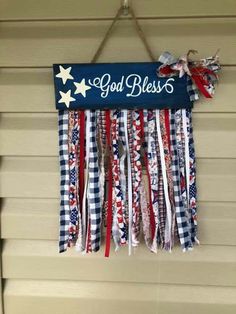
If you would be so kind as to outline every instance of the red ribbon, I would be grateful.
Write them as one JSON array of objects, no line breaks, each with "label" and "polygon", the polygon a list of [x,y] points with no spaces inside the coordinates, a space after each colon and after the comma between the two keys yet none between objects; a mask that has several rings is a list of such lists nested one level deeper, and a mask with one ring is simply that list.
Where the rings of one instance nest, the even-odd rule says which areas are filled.
[{"label": "red ribbon", "polygon": [[165,126],[167,135],[168,143],[169,152],[171,151],[170,144],[170,128],[169,113],[169,109],[165,109],[165,116],[164,114],[165,118]]},{"label": "red ribbon", "polygon": [[216,77],[215,73],[212,71],[208,69],[201,67],[194,67],[190,69],[192,79],[198,88],[201,93],[207,98],[212,98],[211,94],[208,92],[205,86],[209,86],[209,85],[208,81],[203,77],[207,74],[208,74],[212,75]]}]

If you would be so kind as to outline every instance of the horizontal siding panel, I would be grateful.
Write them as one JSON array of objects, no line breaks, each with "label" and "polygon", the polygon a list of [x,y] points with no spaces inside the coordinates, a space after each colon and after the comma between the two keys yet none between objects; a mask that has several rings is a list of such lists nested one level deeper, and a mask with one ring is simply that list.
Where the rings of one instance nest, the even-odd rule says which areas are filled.
[{"label": "horizontal siding panel", "polygon": [[[43,0],[39,1],[25,0],[18,1],[16,0],[2,0],[1,5],[2,9],[0,15],[0,20],[29,19],[61,19],[100,18],[109,18],[113,17],[119,5],[119,1],[115,0],[98,0],[100,1],[89,0],[85,1],[81,0],[67,0],[67,5],[65,5],[63,1],[53,0],[49,1]],[[164,2],[153,0],[144,1],[142,0],[135,0],[133,4],[137,15],[143,17],[161,17],[186,16],[190,17],[195,16],[219,16],[236,15],[236,10],[234,0],[226,0],[223,7],[220,1],[207,0],[209,1],[199,0],[190,4],[188,0],[182,0],[178,2],[178,5],[175,5],[173,10],[173,0],[168,0]]]},{"label": "horizontal siding panel", "polygon": [[105,263],[104,248],[96,254],[90,254],[85,256],[77,252],[72,248],[66,252],[61,254],[58,253],[58,244],[56,241],[22,240],[4,240],[2,259],[3,278],[51,279],[111,281],[157,283],[180,284],[207,285],[236,286],[236,277],[231,275],[236,272],[236,249],[229,246],[205,246],[203,245],[195,247],[193,251],[184,254],[179,246],[173,249],[171,254],[162,250],[156,254],[150,253],[144,245],[140,245],[135,251],[134,255],[128,256],[128,248],[122,248],[117,254],[113,248],[109,259],[109,263]]},{"label": "horizontal siding panel", "polygon": [[[0,155],[5,156],[24,156],[28,155],[35,156],[58,156],[58,150],[57,118],[57,114],[13,114],[5,113],[1,115],[0,134]],[[195,113],[194,117],[195,139],[197,156],[201,158],[236,158],[236,146],[231,144],[236,143],[236,114],[205,114]]]},{"label": "horizontal siding panel", "polygon": [[[0,140],[1,146],[0,153],[3,157],[3,155],[29,155],[54,156],[58,156],[58,145],[57,122],[57,114],[6,114],[1,114],[2,122],[0,126]],[[21,143],[20,145],[17,143]]]},{"label": "horizontal siding panel", "polygon": [[11,280],[7,280],[5,288],[4,297],[5,314],[39,314],[53,312],[60,314],[65,314],[69,311],[73,313],[100,314],[102,309],[102,313],[106,314],[110,313],[119,314],[121,310],[125,314],[141,314],[145,313],[152,314],[186,314],[190,313],[195,314],[207,314],[211,313],[218,314],[234,314],[236,307],[236,289],[232,287],[220,287],[177,285],[164,285],[121,283],[110,283],[67,281],[57,281]]},{"label": "horizontal siding panel", "polygon": [[[54,63],[65,63],[90,62],[109,25],[110,21],[71,21],[69,22],[61,21],[59,22],[10,22],[2,23],[0,35],[1,40],[0,53],[0,66],[14,67],[35,66],[50,66]],[[201,19],[142,20],[143,29],[156,56],[162,52],[167,50],[176,55],[181,55],[186,52],[190,48],[199,50],[199,57],[205,57],[210,54],[214,54],[219,47],[219,37],[222,49],[221,54],[221,64],[236,65],[236,46],[235,37],[236,19],[232,18],[226,19]],[[146,52],[137,34],[133,25],[130,21],[123,21],[115,31],[99,61],[107,62],[132,61],[132,62],[149,60]],[[138,54],[133,52],[138,50]]]},{"label": "horizontal siding panel", "polygon": [[5,198],[2,200],[1,213],[1,237],[7,239],[5,238],[38,239],[54,240],[58,239],[59,225],[59,200],[55,199],[17,199],[13,198],[11,199]]},{"label": "horizontal siding panel", "polygon": [[[0,74],[0,92],[1,96],[0,111],[3,112],[56,112],[55,106],[53,78],[52,70],[48,69],[1,69]],[[236,74],[236,67],[235,72]]]},{"label": "horizontal siding panel", "polygon": [[[47,199],[5,199],[2,201],[1,220],[1,237],[4,239],[25,239],[56,240],[58,239],[59,221],[59,200]],[[229,203],[199,202],[198,207],[198,237],[201,244],[236,245],[236,203]]]},{"label": "horizontal siding panel", "polygon": [[225,157],[236,158],[236,148],[231,147],[235,146],[231,144],[236,142],[236,114],[201,114],[195,113],[193,117],[194,136],[196,149],[196,154],[198,157],[227,158]]},{"label": "horizontal siding panel", "polygon": [[[2,157],[0,176],[0,184],[1,188],[0,193],[0,197],[38,198],[57,198],[59,195],[59,166],[58,159],[53,157]],[[235,186],[236,188],[236,159],[198,159],[197,163],[198,169],[198,178],[199,200],[204,201],[223,201],[232,202],[236,201]]]},{"label": "horizontal siding panel", "polygon": [[[39,69],[36,68],[32,69],[22,68],[24,69],[18,69],[2,68],[0,74],[0,91],[1,97],[0,112],[55,112],[55,105],[53,79],[52,70],[47,68]],[[236,67],[223,67],[219,75],[219,84],[216,89],[216,93],[214,98],[210,100],[202,97],[201,101],[196,102],[195,105],[194,111],[201,112],[236,112],[236,107],[234,104],[236,97],[236,91],[235,87],[236,81]],[[77,63],[80,60],[76,60]],[[16,99],[16,94],[17,96],[17,102]]]}]

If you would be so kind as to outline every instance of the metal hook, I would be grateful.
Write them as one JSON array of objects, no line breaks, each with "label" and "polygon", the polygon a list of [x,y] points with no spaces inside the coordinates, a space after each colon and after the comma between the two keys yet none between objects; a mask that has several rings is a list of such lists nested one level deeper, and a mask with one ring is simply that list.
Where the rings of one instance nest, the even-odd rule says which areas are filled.
[{"label": "metal hook", "polygon": [[121,5],[123,9],[123,15],[128,15],[129,13],[129,0],[122,0],[121,2],[123,3]]}]

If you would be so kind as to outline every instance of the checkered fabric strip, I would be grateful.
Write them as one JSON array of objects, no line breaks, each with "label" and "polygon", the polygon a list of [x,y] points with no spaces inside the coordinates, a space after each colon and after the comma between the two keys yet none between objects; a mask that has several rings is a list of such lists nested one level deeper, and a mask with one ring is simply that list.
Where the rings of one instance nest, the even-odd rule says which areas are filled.
[{"label": "checkered fabric strip", "polygon": [[60,197],[61,195],[60,204],[60,213],[59,222],[60,226],[59,235],[59,252],[61,253],[67,250],[69,235],[70,214],[69,197],[69,166],[68,143],[68,128],[69,124],[68,117],[68,110],[62,110],[58,112],[58,121],[59,143],[59,150],[60,172]]},{"label": "checkered fabric strip", "polygon": [[[163,179],[161,163],[162,162],[159,162],[158,167],[158,172],[159,176],[158,181],[158,196],[159,202],[158,200],[159,208],[159,223],[160,243],[162,249],[164,246],[165,236],[164,238],[165,232],[166,208],[164,194],[164,190]],[[164,151],[165,153],[165,142],[166,144],[165,137],[165,133],[164,114],[164,110],[160,110],[160,122]],[[160,152],[158,149],[157,154],[158,160],[160,161]]]},{"label": "checkered fabric strip", "polygon": [[178,233],[182,249],[185,251],[192,247],[192,243],[191,240],[189,227],[187,218],[182,199],[180,181],[180,170],[178,154],[177,147],[176,139],[176,135],[175,114],[176,110],[172,109],[170,119],[170,135],[172,162],[172,172],[174,191],[175,208],[176,214],[176,220],[178,229]]},{"label": "checkered fabric strip", "polygon": [[166,64],[170,65],[177,62],[177,59],[173,57],[170,53],[166,51],[167,52],[163,52],[160,56],[158,60],[160,62],[164,64]]},{"label": "checkered fabric strip", "polygon": [[[159,235],[160,243],[159,243],[162,249],[164,247],[165,237],[165,228],[166,214],[166,210],[164,192],[163,177],[162,172],[161,163],[159,161],[158,165],[158,206],[159,226]],[[157,154],[158,162],[159,160],[160,161],[160,153],[158,149]]]},{"label": "checkered fabric strip", "polygon": [[101,220],[102,212],[100,195],[100,191],[99,174],[100,176],[98,161],[98,150],[96,136],[96,114],[95,110],[91,110],[90,115],[90,132],[86,135],[89,139],[89,156],[86,157],[89,158],[89,168],[88,191],[88,204],[90,216],[90,227],[91,247],[92,251],[96,252],[100,249],[101,237]]},{"label": "checkered fabric strip", "polygon": [[199,93],[198,89],[195,84],[194,84],[192,79],[188,76],[187,77],[187,91],[189,95],[191,101],[193,102],[199,99]]},{"label": "checkered fabric strip", "polygon": [[145,151],[147,152],[148,140],[148,110],[146,109],[143,110],[144,124],[144,141],[143,146]]}]

